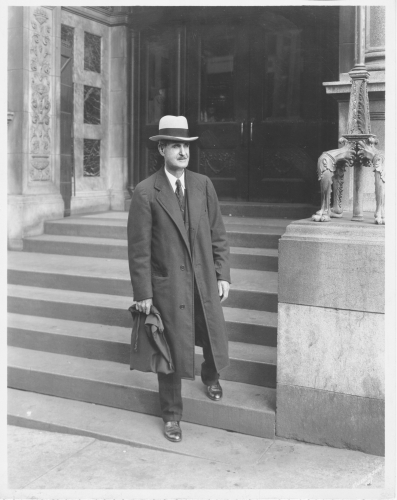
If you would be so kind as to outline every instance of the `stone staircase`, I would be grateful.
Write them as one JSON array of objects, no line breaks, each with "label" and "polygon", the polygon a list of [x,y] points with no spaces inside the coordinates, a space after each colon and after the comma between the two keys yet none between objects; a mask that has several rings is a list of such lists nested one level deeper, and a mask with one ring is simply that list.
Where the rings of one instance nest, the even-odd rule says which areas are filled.
[{"label": "stone staircase", "polygon": [[[132,302],[132,291],[128,271],[126,234],[127,212],[109,212],[45,222],[44,235],[24,239],[24,252],[8,252],[8,350],[9,422],[41,428],[58,428],[55,419],[62,421],[62,431],[71,432],[72,424],[68,425],[64,410],[54,417],[54,408],[64,408],[66,400],[70,400],[69,412],[74,421],[83,404],[93,404],[121,411],[129,410],[132,421],[137,414],[159,415],[157,376],[128,370],[131,317],[127,310]],[[220,403],[211,402],[206,396],[200,379],[183,381],[184,421],[265,438],[273,438],[275,433],[277,316],[277,255],[278,241],[290,221],[310,216],[314,207],[306,205],[229,203],[223,202],[221,206],[231,248],[232,277],[233,285],[224,309],[229,335],[230,366],[221,373],[224,397]],[[40,405],[48,405],[48,412],[32,412],[32,398],[24,391],[37,394]],[[202,355],[197,348],[196,365],[199,371]],[[108,430],[103,429],[98,433],[110,439]]]}]

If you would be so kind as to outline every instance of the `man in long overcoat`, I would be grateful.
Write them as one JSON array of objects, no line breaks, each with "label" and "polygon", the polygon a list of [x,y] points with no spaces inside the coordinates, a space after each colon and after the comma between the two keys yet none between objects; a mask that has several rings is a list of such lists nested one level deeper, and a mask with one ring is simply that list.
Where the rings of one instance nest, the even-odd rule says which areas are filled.
[{"label": "man in long overcoat", "polygon": [[148,314],[152,304],[159,310],[164,324],[166,338],[170,346],[175,372],[167,375],[158,373],[160,404],[164,424],[164,432],[167,439],[177,442],[183,439],[179,423],[182,416],[181,378],[195,379],[195,344],[203,347],[204,362],[201,368],[201,376],[209,398],[217,402],[222,396],[222,389],[219,383],[219,372],[229,364],[228,351],[228,342],[221,302],[228,297],[230,283],[229,248],[217,196],[209,177],[187,170],[189,159],[189,144],[198,137],[189,137],[186,117],[165,116],[159,121],[159,135],[149,138],[158,142],[159,153],[164,157],[164,166],[157,172],[137,185],[132,198],[128,221],[128,258],[133,291],[138,310]]}]

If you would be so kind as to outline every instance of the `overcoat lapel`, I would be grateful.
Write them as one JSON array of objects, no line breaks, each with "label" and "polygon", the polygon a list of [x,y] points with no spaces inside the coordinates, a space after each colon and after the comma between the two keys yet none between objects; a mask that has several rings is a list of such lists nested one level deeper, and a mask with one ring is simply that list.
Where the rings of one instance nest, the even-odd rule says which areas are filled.
[{"label": "overcoat lapel", "polygon": [[190,256],[190,247],[187,234],[181,214],[181,211],[175,194],[171,187],[164,170],[164,166],[158,171],[155,183],[155,188],[158,192],[156,198],[159,203],[168,214],[177,227],[185,243]]},{"label": "overcoat lapel", "polygon": [[191,171],[185,170],[185,181],[187,193],[187,202],[188,206],[189,220],[191,235],[191,247],[193,252],[194,245],[198,227],[201,215],[202,207],[204,196],[202,184]]}]

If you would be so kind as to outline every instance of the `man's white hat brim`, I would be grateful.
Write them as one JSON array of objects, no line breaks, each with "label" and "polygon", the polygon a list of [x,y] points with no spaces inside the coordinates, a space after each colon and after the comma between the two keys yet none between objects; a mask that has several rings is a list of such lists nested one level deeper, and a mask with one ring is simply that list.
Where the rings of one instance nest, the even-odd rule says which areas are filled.
[{"label": "man's white hat brim", "polygon": [[157,135],[155,136],[149,137],[150,140],[155,141],[166,140],[164,141],[184,142],[189,142],[194,141],[198,139],[198,137],[180,137],[164,135]]}]

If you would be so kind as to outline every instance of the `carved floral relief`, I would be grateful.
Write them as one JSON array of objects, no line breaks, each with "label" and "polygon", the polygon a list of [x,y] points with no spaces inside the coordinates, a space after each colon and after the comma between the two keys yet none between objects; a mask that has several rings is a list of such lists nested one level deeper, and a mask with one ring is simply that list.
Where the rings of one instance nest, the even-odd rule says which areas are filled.
[{"label": "carved floral relief", "polygon": [[31,22],[32,32],[30,46],[31,92],[31,120],[30,143],[31,162],[30,163],[30,179],[33,181],[42,181],[49,180],[51,175],[50,162],[51,139],[50,118],[51,103],[50,94],[50,77],[51,63],[50,40],[51,29],[49,22],[49,17],[45,9],[41,8],[36,8],[33,13],[33,17]]},{"label": "carved floral relief", "polygon": [[367,133],[371,133],[371,130],[369,116],[369,108],[368,91],[366,81],[354,80],[352,83],[348,122],[348,134],[353,134],[357,133],[362,134]]}]

